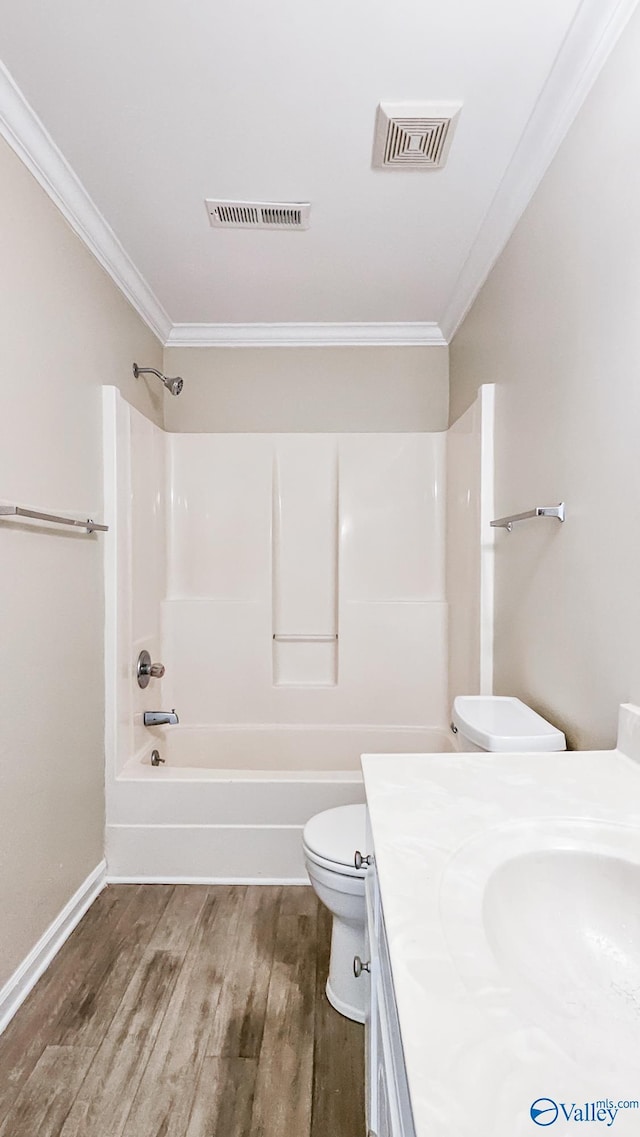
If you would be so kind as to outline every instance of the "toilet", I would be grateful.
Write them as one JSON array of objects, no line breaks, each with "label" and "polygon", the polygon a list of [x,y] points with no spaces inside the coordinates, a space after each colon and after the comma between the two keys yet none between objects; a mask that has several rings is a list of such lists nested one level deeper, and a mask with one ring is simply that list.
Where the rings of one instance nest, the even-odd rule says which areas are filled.
[{"label": "toilet", "polygon": [[[363,1023],[365,1019],[368,976],[361,974],[356,978],[353,960],[365,958],[365,889],[366,863],[357,869],[354,861],[356,850],[366,857],[366,806],[362,804],[337,807],[318,814],[308,821],[303,831],[303,848],[306,867],[313,888],[321,901],[333,915],[330,963],[326,989],[327,998],[333,1007],[347,1018]],[[454,700],[451,723],[456,750],[460,752],[553,752],[566,750],[565,735],[517,698],[497,696],[459,696]]]},{"label": "toilet", "polygon": [[458,696],[454,699],[451,725],[456,750],[464,752],[484,751],[497,753],[522,752],[553,752],[566,750],[566,739],[563,733],[516,697],[480,696]]},{"label": "toilet", "polygon": [[366,991],[366,977],[355,978],[354,957],[364,958],[365,888],[366,867],[355,868],[354,858],[356,849],[365,852],[366,838],[366,805],[359,804],[338,807],[321,812],[308,821],[303,832],[303,848],[306,867],[312,886],[321,901],[333,915],[330,963],[325,993],[332,1006],[346,1017],[362,1023],[365,1019]]}]

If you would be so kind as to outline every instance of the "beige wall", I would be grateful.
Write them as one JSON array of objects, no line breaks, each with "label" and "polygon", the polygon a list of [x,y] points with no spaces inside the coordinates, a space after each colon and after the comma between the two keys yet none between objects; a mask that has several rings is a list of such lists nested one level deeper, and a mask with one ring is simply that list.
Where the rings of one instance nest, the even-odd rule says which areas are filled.
[{"label": "beige wall", "polygon": [[186,382],[181,396],[167,400],[165,425],[169,431],[236,432],[350,432],[431,431],[446,430],[448,414],[448,347],[419,347],[236,349],[204,348],[172,348],[165,350],[165,370],[169,375],[181,374]]},{"label": "beige wall", "polygon": [[596,747],[614,744],[618,703],[629,699],[640,703],[640,164],[637,153],[640,130],[640,14],[624,36],[450,349],[452,419],[470,403],[480,382],[496,382],[496,515],[566,500],[567,523],[543,520],[524,523],[511,534],[498,533],[496,551],[496,630],[495,691],[521,696],[566,729],[573,746]]},{"label": "beige wall", "polygon": [[[102,544],[110,535],[97,536],[13,521],[0,523],[0,903],[1,920],[0,987],[17,966],[77,888],[103,857],[104,797],[103,595]],[[130,376],[133,359],[161,367],[161,347],[10,149],[1,141],[0,294],[2,357],[0,432],[0,501],[76,515],[102,515],[101,384],[119,384],[127,398],[158,423],[162,418],[162,394]]]}]

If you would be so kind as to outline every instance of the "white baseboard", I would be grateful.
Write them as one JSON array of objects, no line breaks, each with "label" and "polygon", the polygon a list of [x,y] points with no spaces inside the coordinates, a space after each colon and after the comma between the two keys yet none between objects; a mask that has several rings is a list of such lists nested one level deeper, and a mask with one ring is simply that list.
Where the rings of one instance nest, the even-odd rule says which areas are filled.
[{"label": "white baseboard", "polygon": [[40,977],[106,884],[106,861],[103,860],[89,875],[70,899],[17,969],[0,990],[0,1034],[4,1030]]},{"label": "white baseboard", "polygon": [[214,877],[192,876],[148,876],[137,875],[133,876],[107,876],[107,884],[165,884],[188,885],[196,884],[217,885],[300,886],[311,886],[308,877],[303,878],[277,877],[270,878],[262,877]]}]

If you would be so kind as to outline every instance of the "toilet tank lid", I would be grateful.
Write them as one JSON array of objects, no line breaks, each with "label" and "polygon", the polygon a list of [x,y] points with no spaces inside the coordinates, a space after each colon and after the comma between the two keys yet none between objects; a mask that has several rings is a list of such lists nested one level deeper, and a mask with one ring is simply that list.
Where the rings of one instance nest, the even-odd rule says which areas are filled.
[{"label": "toilet tank lid", "polygon": [[334,808],[320,813],[311,818],[304,827],[303,840],[307,848],[322,858],[345,866],[355,871],[354,856],[356,849],[366,854],[366,806],[361,803]]},{"label": "toilet tank lid", "polygon": [[453,723],[464,736],[476,745],[490,752],[541,752],[562,751],[566,749],[565,735],[546,720],[517,698],[497,696],[456,696],[453,707]]}]

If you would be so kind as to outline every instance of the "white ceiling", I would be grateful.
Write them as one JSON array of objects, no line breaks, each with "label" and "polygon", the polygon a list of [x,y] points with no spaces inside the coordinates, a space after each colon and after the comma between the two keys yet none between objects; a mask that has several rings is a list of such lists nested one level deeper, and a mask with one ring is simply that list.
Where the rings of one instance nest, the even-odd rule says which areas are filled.
[{"label": "white ceiling", "polygon": [[[114,0],[102,5],[80,0],[3,0],[1,52],[5,65],[173,323],[441,322],[450,308],[460,276],[573,21],[581,0],[396,0],[392,5],[373,0],[279,0],[273,5],[260,0]],[[446,169],[436,172],[371,170],[371,156],[376,106],[380,100],[464,100]],[[306,232],[223,231],[209,227],[204,197],[312,201],[312,227]],[[598,0],[609,12],[621,6],[620,0]]]}]

